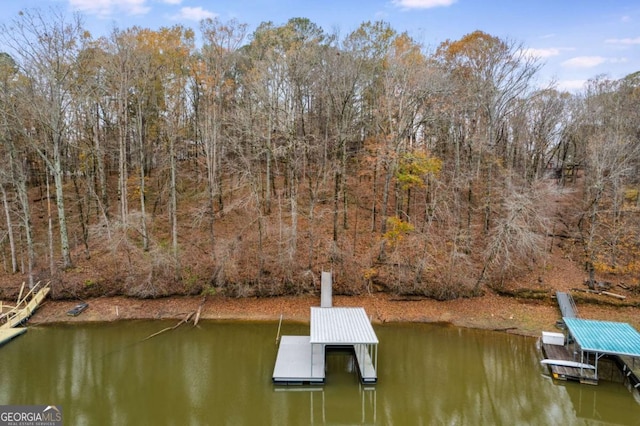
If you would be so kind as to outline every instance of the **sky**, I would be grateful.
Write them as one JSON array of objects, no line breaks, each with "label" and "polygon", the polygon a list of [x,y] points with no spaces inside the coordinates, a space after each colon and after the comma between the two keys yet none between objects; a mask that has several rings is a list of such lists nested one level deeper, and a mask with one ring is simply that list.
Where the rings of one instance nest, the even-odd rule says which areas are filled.
[{"label": "sky", "polygon": [[343,37],[366,21],[387,21],[396,32],[406,32],[431,52],[445,40],[459,40],[465,35],[478,30],[522,46],[543,63],[538,82],[541,87],[553,81],[560,90],[579,90],[587,80],[599,76],[616,79],[640,70],[640,2],[635,0],[247,0],[0,0],[0,23],[9,24],[22,9],[36,8],[46,12],[50,6],[70,13],[79,12],[84,18],[85,25],[94,37],[107,35],[115,28],[124,29],[135,25],[153,29],[180,24],[198,30],[199,20],[206,18],[217,18],[224,22],[233,19],[249,25],[249,34],[262,22],[270,21],[279,26],[294,17],[307,18],[330,33],[338,31]]}]

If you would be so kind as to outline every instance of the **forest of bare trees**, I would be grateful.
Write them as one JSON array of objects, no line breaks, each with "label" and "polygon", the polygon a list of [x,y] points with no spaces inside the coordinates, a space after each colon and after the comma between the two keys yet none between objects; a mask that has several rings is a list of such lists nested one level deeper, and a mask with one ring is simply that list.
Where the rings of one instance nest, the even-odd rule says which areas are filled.
[{"label": "forest of bare trees", "polygon": [[92,38],[79,15],[67,15],[56,10],[27,10],[1,26],[0,50],[0,171],[2,272],[14,282],[51,279],[57,296],[124,294],[144,297],[221,292],[234,296],[267,296],[315,291],[320,270],[333,270],[338,293],[361,293],[378,290],[445,299],[474,295],[546,266],[551,253],[561,250],[585,268],[585,274],[618,273],[640,280],[640,71],[617,81],[597,75],[577,94],[539,85],[540,62],[521,45],[476,30],[458,40],[445,40],[432,51],[384,22],[366,22],[346,36],[327,32],[306,18],[294,18],[283,24],[264,22],[251,33],[246,25],[235,21],[204,20],[196,31],[186,27],[113,29],[108,37]]}]

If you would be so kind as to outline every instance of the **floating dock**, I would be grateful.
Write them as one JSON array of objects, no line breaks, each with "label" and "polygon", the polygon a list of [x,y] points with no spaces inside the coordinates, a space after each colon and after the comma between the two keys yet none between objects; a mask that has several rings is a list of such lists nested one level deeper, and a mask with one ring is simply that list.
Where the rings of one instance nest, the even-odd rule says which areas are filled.
[{"label": "floating dock", "polygon": [[325,354],[323,348],[319,346],[310,345],[310,336],[282,336],[273,375],[273,382],[280,384],[322,384],[325,380]]},{"label": "floating dock", "polygon": [[273,383],[282,385],[303,384],[325,384],[325,365],[326,351],[333,349],[343,349],[352,350],[356,361],[361,382],[365,384],[373,384],[377,382],[377,351],[378,339],[363,308],[312,307],[310,324],[311,332],[310,336],[282,336],[272,378]]},{"label": "floating dock", "polygon": [[598,384],[598,364],[600,359],[605,358],[613,359],[620,370],[628,379],[634,388],[640,388],[640,381],[634,370],[640,371],[640,366],[636,369],[636,362],[640,357],[640,333],[629,324],[616,322],[579,319],[576,306],[570,294],[557,291],[556,296],[562,316],[562,323],[566,330],[566,339],[563,333],[542,332],[542,348],[547,359],[546,363],[555,379],[579,381],[588,384]]},{"label": "floating dock", "polygon": [[0,330],[0,345],[3,345],[11,340],[16,337],[26,332],[28,330],[25,328],[3,328],[1,329]]},{"label": "floating dock", "polygon": [[[548,366],[554,379],[574,381],[579,381],[580,383],[596,385],[598,382],[595,369],[588,369],[549,364]],[[547,359],[569,361],[574,361],[574,358],[566,346],[546,343],[542,343],[542,348]]]},{"label": "floating dock", "polygon": [[28,330],[19,326],[25,323],[35,311],[48,294],[50,290],[49,283],[43,286],[38,283],[23,296],[24,288],[24,283],[21,288],[16,306],[10,308],[7,312],[3,312],[2,306],[0,303],[0,320],[4,322],[0,326],[0,346]]}]

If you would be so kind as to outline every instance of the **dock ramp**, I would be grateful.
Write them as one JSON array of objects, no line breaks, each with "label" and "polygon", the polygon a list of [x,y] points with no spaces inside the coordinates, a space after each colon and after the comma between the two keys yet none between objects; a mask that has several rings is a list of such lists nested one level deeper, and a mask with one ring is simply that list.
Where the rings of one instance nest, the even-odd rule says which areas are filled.
[{"label": "dock ramp", "polygon": [[577,308],[572,296],[568,293],[558,291],[556,294],[557,301],[563,318],[578,318]]}]

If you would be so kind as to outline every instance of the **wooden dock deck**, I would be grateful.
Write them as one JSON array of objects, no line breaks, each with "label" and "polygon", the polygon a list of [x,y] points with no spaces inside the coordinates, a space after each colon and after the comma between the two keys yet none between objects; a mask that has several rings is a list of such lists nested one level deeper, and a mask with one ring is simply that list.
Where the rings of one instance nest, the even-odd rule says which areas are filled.
[{"label": "wooden dock deck", "polygon": [[[587,384],[597,385],[598,381],[595,370],[561,366],[555,365],[548,365],[554,379],[563,380],[576,381]],[[546,344],[542,344],[542,348],[545,354],[548,359],[553,359],[569,361],[574,361],[573,356],[565,346]]]}]

